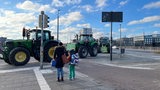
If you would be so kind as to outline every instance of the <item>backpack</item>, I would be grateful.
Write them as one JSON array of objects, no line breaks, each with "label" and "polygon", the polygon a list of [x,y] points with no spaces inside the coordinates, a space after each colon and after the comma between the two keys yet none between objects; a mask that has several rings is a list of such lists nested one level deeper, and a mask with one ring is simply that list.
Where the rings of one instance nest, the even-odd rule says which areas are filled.
[{"label": "backpack", "polygon": [[79,59],[78,55],[74,54],[71,56],[71,59],[70,64],[77,65],[79,61]]}]

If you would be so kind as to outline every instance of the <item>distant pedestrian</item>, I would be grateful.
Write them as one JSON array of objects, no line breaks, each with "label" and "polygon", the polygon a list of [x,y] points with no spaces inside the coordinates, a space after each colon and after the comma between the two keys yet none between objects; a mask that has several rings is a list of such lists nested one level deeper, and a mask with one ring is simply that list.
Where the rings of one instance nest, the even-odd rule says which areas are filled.
[{"label": "distant pedestrian", "polygon": [[75,78],[75,65],[77,65],[79,60],[79,58],[75,51],[73,50],[71,50],[70,53],[71,61],[70,59],[69,66],[69,78],[70,80],[74,80]]},{"label": "distant pedestrian", "polygon": [[64,81],[64,77],[63,79],[64,74],[63,70],[64,64],[62,58],[61,59],[62,56],[65,52],[66,51],[64,47],[63,48],[63,43],[61,42],[60,41],[59,46],[56,47],[54,54],[54,58],[56,61],[56,65],[55,66],[57,69],[57,80],[58,82],[63,81]]}]

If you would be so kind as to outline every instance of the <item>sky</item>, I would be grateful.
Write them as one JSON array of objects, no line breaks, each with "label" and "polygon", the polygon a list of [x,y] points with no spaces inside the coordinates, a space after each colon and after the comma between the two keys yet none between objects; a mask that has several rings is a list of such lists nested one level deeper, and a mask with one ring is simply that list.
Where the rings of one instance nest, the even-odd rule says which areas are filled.
[{"label": "sky", "polygon": [[123,12],[123,22],[113,22],[112,31],[112,35],[114,40],[120,37],[120,23],[121,25],[121,33],[122,37],[132,37],[141,35],[160,34],[160,0],[0,0],[0,37],[6,37],[9,39],[22,39],[22,28],[24,27],[27,29],[33,29],[37,27],[38,25],[38,18],[42,10],[45,14],[49,16],[49,27],[47,28],[46,29],[51,31],[53,36],[57,37],[56,32],[57,34],[57,20],[58,10],[60,10],[59,13],[59,22],[60,26],[59,27],[60,33],[59,38],[62,42],[67,43],[65,42],[70,42],[70,40],[74,38],[75,34],[78,34],[81,29],[86,28],[92,28],[93,32],[93,37],[97,39],[102,36],[106,36],[110,37],[111,27],[111,23],[109,22],[102,22],[102,12]]}]

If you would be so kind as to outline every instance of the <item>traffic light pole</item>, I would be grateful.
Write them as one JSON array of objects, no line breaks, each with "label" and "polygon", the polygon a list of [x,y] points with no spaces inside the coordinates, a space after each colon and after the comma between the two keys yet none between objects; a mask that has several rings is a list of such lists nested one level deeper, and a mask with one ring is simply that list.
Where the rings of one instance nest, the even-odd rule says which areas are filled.
[{"label": "traffic light pole", "polygon": [[44,11],[41,11],[42,18],[40,19],[42,19],[41,26],[41,40],[40,53],[40,69],[43,69],[43,27],[44,21],[43,23],[44,19],[43,21],[44,17]]}]

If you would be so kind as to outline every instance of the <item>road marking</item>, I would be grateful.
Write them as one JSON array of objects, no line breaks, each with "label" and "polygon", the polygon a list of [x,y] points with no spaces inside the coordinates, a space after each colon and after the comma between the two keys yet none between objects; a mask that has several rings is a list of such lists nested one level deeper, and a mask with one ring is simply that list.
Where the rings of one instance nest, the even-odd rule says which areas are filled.
[{"label": "road marking", "polygon": [[4,73],[15,72],[28,70],[32,70],[34,68],[32,67],[30,68],[22,68],[16,69],[4,70],[0,70],[0,73]]},{"label": "road marking", "polygon": [[[160,56],[151,56],[147,58],[150,58],[148,59],[160,60]],[[139,55],[128,54],[125,55],[127,55],[135,57],[146,58],[142,55],[139,56]]]},{"label": "road marking", "polygon": [[51,90],[51,89],[47,83],[47,82],[40,71],[38,67],[33,69],[36,77],[39,85],[41,89],[42,90]]},{"label": "road marking", "polygon": [[[51,90],[51,89],[47,83],[41,72],[41,69],[40,71],[38,66],[36,67],[24,68],[16,69],[4,70],[0,70],[0,73],[5,73],[16,72],[20,71],[33,70],[35,74],[37,81],[41,89],[42,90]],[[46,66],[49,67],[49,66],[50,65]],[[43,72],[43,71],[42,70],[42,72]]]},{"label": "road marking", "polygon": [[132,66],[143,66],[156,65],[160,65],[160,63],[151,63],[147,64],[141,64],[129,65]]},{"label": "road marking", "polygon": [[112,64],[105,62],[101,63],[103,62],[96,62],[96,63],[109,66],[122,68],[135,69],[150,70],[154,70],[154,68],[142,67],[138,67],[128,66],[124,66],[120,65]]},{"label": "road marking", "polygon": [[124,66],[112,64],[104,64],[106,65],[115,67],[124,68],[133,69],[137,69],[150,70],[155,70],[152,68],[140,67],[136,67],[128,66]]}]

